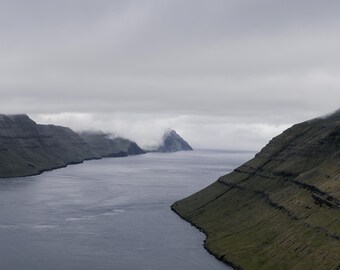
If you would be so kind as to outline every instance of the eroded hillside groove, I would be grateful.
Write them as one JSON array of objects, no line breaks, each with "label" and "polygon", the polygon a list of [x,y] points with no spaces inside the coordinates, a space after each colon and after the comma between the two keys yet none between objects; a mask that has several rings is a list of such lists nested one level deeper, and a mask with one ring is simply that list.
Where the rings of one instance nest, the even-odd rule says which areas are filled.
[{"label": "eroded hillside groove", "polygon": [[[286,176],[284,177],[279,179],[286,182],[288,182],[293,183],[299,187],[307,190],[310,191],[311,195],[315,201],[315,203],[321,206],[332,208],[337,209],[335,210],[340,210],[340,200],[326,192],[321,190],[315,186],[293,179],[298,176],[290,173],[284,172],[280,173],[275,174],[279,176]],[[266,179],[277,179],[273,176],[270,176],[259,173],[257,171],[253,173],[248,173],[250,172],[243,171],[239,168],[234,170],[236,172],[249,175],[249,177],[256,176]],[[287,178],[288,174],[294,176],[291,178]],[[221,180],[217,180],[221,183],[223,184],[225,183]],[[242,180],[239,184],[243,182]]]}]

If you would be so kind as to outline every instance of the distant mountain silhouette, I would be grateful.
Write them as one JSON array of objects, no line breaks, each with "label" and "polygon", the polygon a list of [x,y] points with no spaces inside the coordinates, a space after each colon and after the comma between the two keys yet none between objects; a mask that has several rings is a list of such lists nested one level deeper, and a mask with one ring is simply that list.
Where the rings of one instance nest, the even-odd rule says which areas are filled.
[{"label": "distant mountain silhouette", "polygon": [[165,153],[167,152],[188,151],[192,151],[193,149],[186,141],[173,130],[168,130],[170,131],[165,132],[162,138],[162,140],[161,144],[153,149],[150,150],[150,152],[161,152]]}]

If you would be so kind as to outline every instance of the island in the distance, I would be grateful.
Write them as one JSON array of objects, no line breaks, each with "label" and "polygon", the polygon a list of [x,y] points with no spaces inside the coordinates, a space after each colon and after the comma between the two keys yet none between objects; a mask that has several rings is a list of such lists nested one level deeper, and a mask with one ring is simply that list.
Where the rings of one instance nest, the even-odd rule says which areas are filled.
[{"label": "island in the distance", "polygon": [[150,149],[146,150],[148,152],[158,152],[165,153],[181,151],[192,151],[193,149],[189,144],[188,142],[184,140],[181,136],[177,134],[175,130],[167,130],[162,137],[162,140],[160,144]]},{"label": "island in the distance", "polygon": [[189,222],[205,232],[207,236],[205,247],[218,258],[232,265],[237,269],[253,269],[270,270],[274,269],[307,270],[315,269],[322,270],[340,270],[340,111],[329,116],[315,119],[295,125],[272,140],[254,158],[201,191],[173,204],[172,209]]},{"label": "island in the distance", "polygon": [[[51,125],[45,125],[37,124],[26,115],[0,115],[0,178],[26,176],[35,175],[50,170],[67,166],[67,165],[81,163],[86,160],[96,159],[100,159],[104,157],[120,157],[147,153],[134,142],[128,139],[97,131],[81,132],[77,133],[66,127]],[[178,136],[172,143],[177,146],[183,144],[180,139],[184,140]],[[169,152],[187,150],[183,148],[173,146]],[[165,145],[165,140],[161,145]]]}]

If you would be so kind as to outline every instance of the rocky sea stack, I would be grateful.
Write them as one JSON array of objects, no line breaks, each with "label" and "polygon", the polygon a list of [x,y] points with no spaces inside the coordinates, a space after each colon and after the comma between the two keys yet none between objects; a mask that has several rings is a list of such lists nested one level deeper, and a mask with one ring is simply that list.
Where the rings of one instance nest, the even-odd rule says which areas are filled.
[{"label": "rocky sea stack", "polygon": [[191,151],[194,149],[189,145],[190,144],[186,141],[179,135],[174,130],[170,130],[166,132],[165,132],[162,138],[162,142],[160,146],[156,149],[151,151],[154,152],[164,152],[162,153],[168,152],[187,151]]},{"label": "rocky sea stack", "polygon": [[273,139],[254,158],[227,175],[223,176],[210,186],[187,198],[173,204],[172,209],[185,219],[205,232],[208,236],[204,246],[217,257],[233,265],[238,269],[300,269],[340,269],[340,111],[332,115],[324,118],[315,119],[295,125]]}]

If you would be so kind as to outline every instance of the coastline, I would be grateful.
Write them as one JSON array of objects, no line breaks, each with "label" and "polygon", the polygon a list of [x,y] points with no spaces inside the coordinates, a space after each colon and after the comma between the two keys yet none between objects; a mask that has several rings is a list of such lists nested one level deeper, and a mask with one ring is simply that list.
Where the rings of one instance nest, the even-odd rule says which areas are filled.
[{"label": "coastline", "polygon": [[243,270],[242,268],[235,263],[230,261],[225,258],[225,256],[219,256],[210,249],[209,248],[206,244],[206,240],[207,240],[209,236],[207,232],[204,229],[193,223],[180,214],[175,208],[176,202],[170,206],[170,209],[176,214],[183,220],[187,222],[198,230],[205,235],[206,238],[203,243],[203,246],[206,251],[213,256],[218,260],[222,262],[228,266],[235,270]]},{"label": "coastline", "polygon": [[50,168],[40,170],[36,173],[29,174],[25,174],[13,176],[0,176],[0,180],[2,179],[6,179],[17,178],[35,176],[40,175],[44,173],[45,172],[53,171],[59,169],[65,168],[71,165],[78,165],[84,163],[84,161],[97,160],[103,159],[105,157],[99,158],[93,157],[95,158],[90,158],[82,160],[83,161],[76,162],[72,162],[66,163],[66,164],[61,166],[57,166]]}]

